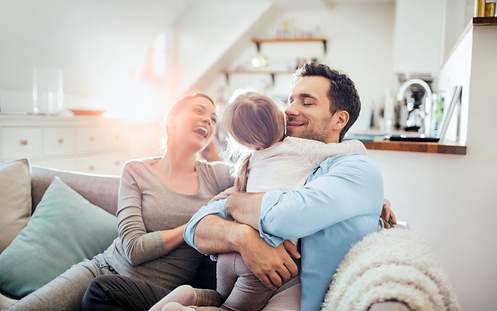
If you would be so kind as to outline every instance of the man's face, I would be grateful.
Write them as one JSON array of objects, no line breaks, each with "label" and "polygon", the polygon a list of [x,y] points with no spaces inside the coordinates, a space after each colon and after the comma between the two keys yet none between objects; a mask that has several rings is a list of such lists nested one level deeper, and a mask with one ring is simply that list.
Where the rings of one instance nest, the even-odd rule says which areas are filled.
[{"label": "man's face", "polygon": [[338,142],[339,134],[334,130],[333,123],[336,121],[330,111],[330,101],[328,95],[330,87],[330,81],[324,77],[316,76],[307,76],[299,78],[295,81],[291,95],[289,96],[287,108],[285,112],[287,117],[287,135],[303,138],[316,140],[328,143],[333,142]]}]

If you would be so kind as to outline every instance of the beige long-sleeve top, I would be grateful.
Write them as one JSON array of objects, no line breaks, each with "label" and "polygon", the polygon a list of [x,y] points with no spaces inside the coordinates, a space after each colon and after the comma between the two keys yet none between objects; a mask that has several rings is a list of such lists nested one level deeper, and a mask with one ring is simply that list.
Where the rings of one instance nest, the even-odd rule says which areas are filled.
[{"label": "beige long-sleeve top", "polygon": [[130,161],[124,167],[120,183],[117,216],[118,220],[118,231],[119,235],[104,253],[95,257],[96,262],[106,263],[113,267],[119,274],[149,281],[160,286],[172,288],[192,280],[203,256],[184,243],[167,254],[159,231],[175,228],[187,222],[195,212],[216,194],[233,185],[233,180],[229,172],[229,167],[221,162],[211,163],[200,161],[195,162],[199,178],[199,192],[195,195],[185,195],[176,193],[167,189],[154,171],[153,166],[161,157]]}]

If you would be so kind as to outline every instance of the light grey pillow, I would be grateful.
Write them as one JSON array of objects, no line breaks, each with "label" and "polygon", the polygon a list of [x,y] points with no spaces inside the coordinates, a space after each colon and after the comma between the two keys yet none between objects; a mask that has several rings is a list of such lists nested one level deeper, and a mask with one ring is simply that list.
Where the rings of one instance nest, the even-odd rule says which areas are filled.
[{"label": "light grey pillow", "polygon": [[31,212],[31,188],[30,167],[27,158],[15,161],[0,163],[0,216],[0,253],[4,250],[25,226],[29,219]]}]

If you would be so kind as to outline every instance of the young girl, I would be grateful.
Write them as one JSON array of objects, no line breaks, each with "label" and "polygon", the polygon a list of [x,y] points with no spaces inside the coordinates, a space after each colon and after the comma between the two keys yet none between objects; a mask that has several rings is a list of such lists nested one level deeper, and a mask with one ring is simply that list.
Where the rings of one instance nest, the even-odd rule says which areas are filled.
[{"label": "young girl", "polygon": [[[365,153],[365,148],[360,141],[350,141],[328,144],[314,140],[292,137],[285,137],[285,115],[269,97],[255,92],[246,92],[235,97],[224,113],[223,124],[230,136],[240,144],[252,150],[251,154],[245,158],[239,168],[235,185],[231,191],[264,192],[276,189],[292,189],[303,186],[310,173],[323,161],[330,156],[346,153]],[[261,310],[276,292],[265,287],[249,270],[238,253],[220,254],[217,263],[217,291],[202,289],[196,289],[186,285],[177,288],[155,305],[151,310],[155,311],[196,310],[196,306],[222,306],[218,308],[200,308],[204,310]],[[292,299],[292,302],[285,305],[285,310],[299,310],[299,299]],[[289,286],[300,286],[298,276],[286,282],[278,291]]]}]

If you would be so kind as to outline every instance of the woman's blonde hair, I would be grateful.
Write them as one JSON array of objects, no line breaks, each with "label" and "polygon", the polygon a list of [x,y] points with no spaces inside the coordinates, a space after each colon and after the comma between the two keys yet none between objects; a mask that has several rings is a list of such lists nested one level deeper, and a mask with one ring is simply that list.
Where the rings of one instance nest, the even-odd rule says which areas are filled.
[{"label": "woman's blonde hair", "polygon": [[[252,91],[245,91],[234,95],[224,113],[223,118],[222,125],[229,135],[241,145],[254,149],[265,149],[277,142],[282,140],[285,134],[285,118],[283,113],[278,107],[275,101],[269,97],[260,93]],[[235,184],[236,188],[240,191],[245,191],[248,173],[249,161],[250,156],[246,156],[242,162],[238,164],[237,177]]]}]

